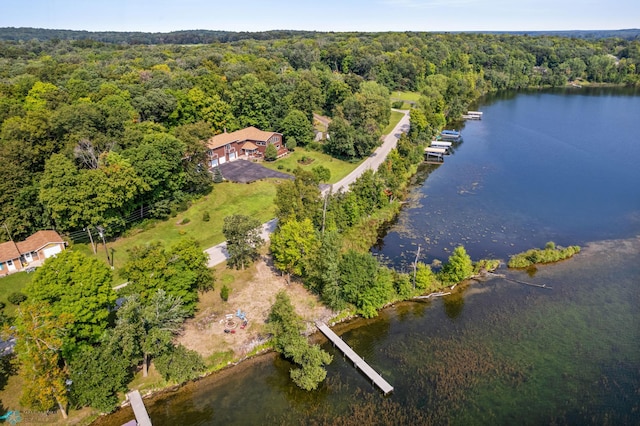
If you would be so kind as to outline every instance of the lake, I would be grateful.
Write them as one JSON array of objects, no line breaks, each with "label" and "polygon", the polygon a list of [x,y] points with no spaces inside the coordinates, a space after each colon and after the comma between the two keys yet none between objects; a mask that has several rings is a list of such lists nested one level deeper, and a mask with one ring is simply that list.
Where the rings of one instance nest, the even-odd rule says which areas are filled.
[{"label": "lake", "polygon": [[[528,424],[640,424],[640,194],[639,95],[623,90],[579,90],[509,94],[486,99],[477,107],[484,112],[484,120],[464,124],[463,141],[442,165],[422,167],[406,207],[373,252],[397,268],[408,268],[420,244],[422,261],[445,260],[455,246],[463,244],[473,259],[492,256],[506,260],[510,254],[553,241],[560,245],[583,244],[583,251],[571,260],[537,268],[536,274],[500,269],[509,280],[499,278],[457,286],[452,294],[435,300],[402,303],[382,311],[378,318],[341,324],[333,328],[396,389],[386,398],[320,336],[315,336],[335,358],[319,391],[305,393],[294,386],[288,376],[289,363],[270,353],[181,388],[146,401],[154,425],[210,425],[315,424],[321,425]],[[131,410],[123,410],[98,422],[117,426],[132,418]],[[526,285],[519,282],[547,285],[547,290]]]}]

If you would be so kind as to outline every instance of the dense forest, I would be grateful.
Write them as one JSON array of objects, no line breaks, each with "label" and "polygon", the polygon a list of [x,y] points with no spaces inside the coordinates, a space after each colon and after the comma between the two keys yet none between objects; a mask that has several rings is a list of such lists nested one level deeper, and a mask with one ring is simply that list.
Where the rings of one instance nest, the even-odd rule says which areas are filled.
[{"label": "dense forest", "polygon": [[[523,36],[504,34],[370,33],[309,33],[305,32],[218,33],[211,44],[135,44],[136,34],[115,43],[61,34],[59,39],[0,42],[0,166],[3,178],[0,189],[0,220],[18,240],[41,228],[53,228],[68,234],[90,226],[102,226],[110,236],[117,235],[142,214],[163,218],[192,198],[211,191],[211,177],[205,168],[206,150],[202,141],[219,132],[251,126],[280,132],[303,146],[311,141],[312,112],[333,116],[330,141],[323,149],[340,158],[361,158],[372,152],[388,119],[390,90],[416,91],[422,95],[412,112],[412,139],[427,140],[448,121],[458,119],[472,101],[487,92],[535,87],[563,86],[574,80],[635,86],[640,85],[640,42],[614,38],[592,40],[549,36]],[[18,36],[24,29],[13,30]]]},{"label": "dense forest", "polygon": [[[230,42],[248,39],[259,40],[269,40],[295,36],[314,37],[320,33],[312,31],[277,30],[258,32],[245,32],[202,30],[188,30],[163,33],[135,32],[117,32],[113,31],[101,32],[96,32],[73,30],[48,29],[25,27],[2,27],[0,31],[0,40],[9,41],[22,41],[37,40],[41,41],[54,40],[91,40],[110,43],[135,44],[196,44],[220,42]],[[621,29],[619,30],[588,30],[554,31],[481,31],[477,34],[502,34],[578,38],[595,40],[605,38],[618,38],[631,41],[640,39],[640,29]]]}]

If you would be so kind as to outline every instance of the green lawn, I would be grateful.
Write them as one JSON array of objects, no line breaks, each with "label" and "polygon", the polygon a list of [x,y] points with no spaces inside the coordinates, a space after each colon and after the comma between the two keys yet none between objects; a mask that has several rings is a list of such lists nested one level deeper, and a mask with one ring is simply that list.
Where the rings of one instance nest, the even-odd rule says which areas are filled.
[{"label": "green lawn", "polygon": [[[331,178],[329,183],[334,183],[340,180],[346,176],[357,167],[359,163],[353,163],[340,160],[318,151],[309,150],[303,147],[298,147],[291,153],[285,157],[273,162],[263,162],[262,165],[271,169],[287,173],[291,173],[298,166],[305,170],[310,170],[314,167],[321,165],[327,168],[331,171]],[[302,164],[298,162],[304,157],[314,159],[310,164]]]},{"label": "green lawn", "polygon": [[[225,240],[222,230],[224,217],[234,214],[243,214],[254,217],[263,223],[275,217],[275,206],[274,201],[276,192],[277,180],[270,179],[247,184],[226,182],[215,184],[212,192],[207,196],[197,201],[186,211],[165,221],[155,223],[145,228],[141,226],[132,228],[122,237],[112,242],[107,242],[107,247],[114,250],[114,265],[117,270],[128,260],[127,250],[137,245],[141,245],[159,241],[168,246],[175,244],[179,239],[193,236],[203,250]],[[89,244],[76,244],[73,249],[82,251],[87,254],[93,255]],[[106,256],[104,248],[100,243],[97,256],[106,262]],[[205,210],[209,213],[211,219],[207,222],[202,220]],[[189,223],[181,224],[185,218],[189,219]],[[115,277],[116,284],[123,280]]]},{"label": "green lawn", "polygon": [[404,114],[396,111],[391,111],[390,121],[388,126],[383,130],[383,135],[385,135],[389,134],[401,119],[402,118]]},{"label": "green lawn", "polygon": [[6,306],[4,310],[6,314],[12,316],[16,308],[15,306],[8,302],[7,298],[10,293],[17,292],[24,292],[24,287],[33,279],[33,273],[19,272],[0,278],[0,301],[4,302]]},{"label": "green lawn", "polygon": [[391,94],[391,99],[394,100],[399,100],[416,102],[420,99],[421,94],[417,92],[397,91],[393,91]]}]

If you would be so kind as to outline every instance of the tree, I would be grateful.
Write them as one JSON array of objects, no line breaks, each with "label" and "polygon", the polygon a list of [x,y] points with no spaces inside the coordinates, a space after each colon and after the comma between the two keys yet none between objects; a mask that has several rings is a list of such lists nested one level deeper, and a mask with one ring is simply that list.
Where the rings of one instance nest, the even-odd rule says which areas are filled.
[{"label": "tree", "polygon": [[342,284],[342,290],[346,301],[355,305],[359,313],[366,317],[372,317],[377,315],[377,309],[383,306],[390,298],[393,293],[393,277],[390,271],[386,268],[380,268],[375,258],[369,253],[360,253],[353,250],[350,250],[343,254],[339,265],[340,275],[340,280]]},{"label": "tree", "polygon": [[270,248],[273,255],[275,267],[285,272],[290,276],[292,274],[299,276],[304,275],[304,267],[307,263],[307,259],[318,249],[319,244],[316,232],[310,219],[307,218],[300,222],[294,219],[288,221],[281,225],[277,231],[270,237],[271,243]]},{"label": "tree", "polygon": [[331,172],[328,168],[321,165],[312,168],[312,173],[314,174],[315,178],[318,182],[328,182],[331,178]]},{"label": "tree", "polygon": [[447,263],[443,267],[440,273],[443,281],[451,283],[456,283],[464,280],[470,277],[473,272],[473,265],[471,259],[467,253],[463,246],[457,246],[454,250]]},{"label": "tree", "polygon": [[435,275],[429,266],[419,261],[416,266],[415,287],[422,290],[430,290],[434,289],[437,284],[437,280]]},{"label": "tree", "polygon": [[154,363],[160,374],[168,381],[172,381],[178,383],[182,383],[188,380],[196,377],[205,369],[205,365],[201,356],[195,351],[187,349],[183,345],[179,345],[174,347],[157,357]]},{"label": "tree", "polygon": [[292,181],[288,180],[283,182],[277,187],[275,205],[276,203],[276,213],[279,219],[284,222],[290,219],[295,219],[299,221],[310,218],[313,222],[321,211],[322,202],[316,176],[311,172],[298,168],[294,171],[295,179]]},{"label": "tree", "polygon": [[320,236],[320,245],[318,249],[311,253],[307,260],[305,268],[307,272],[307,278],[305,282],[309,288],[321,296],[323,301],[331,308],[338,311],[345,307],[345,302],[340,283],[340,276],[339,265],[342,243],[338,231],[329,231]]},{"label": "tree", "polygon": [[265,149],[264,158],[266,161],[275,161],[277,158],[278,154],[278,150],[273,144],[269,143],[266,147]]},{"label": "tree", "polygon": [[21,365],[20,371],[23,381],[21,404],[39,411],[48,411],[57,405],[65,420],[67,417],[66,409],[68,402],[68,395],[66,385],[67,371],[62,362],[61,355],[65,331],[72,319],[70,314],[57,315],[53,313],[50,306],[43,302],[32,302],[19,307],[14,329],[10,331],[16,338],[16,349],[17,358]]},{"label": "tree", "polygon": [[145,246],[136,246],[129,250],[129,260],[121,269],[120,274],[129,281],[129,285],[123,290],[128,294],[139,293],[142,305],[147,305],[155,293],[160,289],[172,296],[179,297],[188,313],[193,314],[198,298],[198,290],[204,291],[213,288],[214,278],[212,272],[207,266],[207,256],[198,246],[195,240],[191,238],[181,240],[168,250],[159,242],[149,244]]},{"label": "tree", "polygon": [[246,266],[257,258],[259,249],[265,243],[261,236],[261,224],[257,219],[247,216],[239,214],[235,214],[224,218],[223,233],[227,241],[227,249],[229,254],[228,265],[237,269],[245,269]]},{"label": "tree", "polygon": [[290,370],[290,376],[299,387],[306,390],[316,389],[326,376],[326,371],[323,366],[332,362],[332,357],[317,345],[310,345],[301,333],[304,328],[301,318],[296,314],[288,296],[283,290],[276,295],[276,300],[272,306],[269,316],[268,329],[273,336],[274,348],[285,357],[302,367]]},{"label": "tree", "polygon": [[355,131],[345,119],[337,117],[329,124],[328,129],[329,138],[325,144],[325,150],[330,154],[336,157],[351,159],[355,157],[356,153],[354,145],[355,139]]},{"label": "tree", "polygon": [[118,351],[119,348],[112,339],[99,346],[83,348],[80,352],[74,355],[69,365],[71,384],[71,398],[77,407],[90,406],[104,413],[112,412],[119,404],[118,392],[126,391],[126,386],[132,376],[130,369],[129,360]]},{"label": "tree", "polygon": [[112,274],[110,268],[105,264],[97,259],[72,250],[66,250],[56,256],[48,259],[42,267],[37,270],[33,280],[25,289],[31,301],[44,302],[49,305],[52,313],[59,317],[66,315],[73,317],[73,322],[68,325],[68,332],[64,340],[64,353],[72,353],[80,343],[96,343],[109,324],[110,314],[117,297],[112,287]]},{"label": "tree", "polygon": [[305,146],[313,140],[314,135],[313,126],[304,112],[295,109],[290,111],[281,123],[281,132],[287,141],[291,138],[295,139],[295,140],[298,145]]}]

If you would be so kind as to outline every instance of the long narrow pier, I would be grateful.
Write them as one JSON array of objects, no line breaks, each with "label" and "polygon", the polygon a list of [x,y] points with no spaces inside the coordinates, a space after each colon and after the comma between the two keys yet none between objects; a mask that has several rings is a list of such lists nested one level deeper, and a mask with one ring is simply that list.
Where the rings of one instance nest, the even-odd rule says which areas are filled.
[{"label": "long narrow pier", "polygon": [[130,402],[135,415],[138,426],[152,426],[151,420],[144,405],[142,398],[138,390],[136,390],[126,394]]},{"label": "long narrow pier", "polygon": [[321,322],[316,322],[317,328],[337,347],[353,362],[356,368],[357,368],[377,385],[382,391],[386,395],[393,391],[393,387],[384,379],[371,367],[337,335],[325,324]]}]

